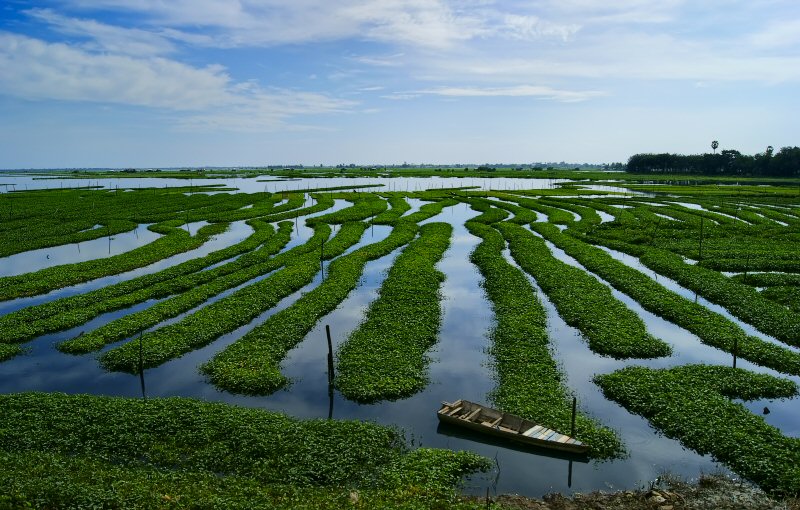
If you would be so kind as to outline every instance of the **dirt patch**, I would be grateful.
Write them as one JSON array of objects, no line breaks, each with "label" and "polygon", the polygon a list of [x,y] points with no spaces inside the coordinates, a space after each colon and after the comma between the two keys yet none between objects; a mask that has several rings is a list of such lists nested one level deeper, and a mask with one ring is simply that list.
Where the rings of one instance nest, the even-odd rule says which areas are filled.
[{"label": "dirt patch", "polygon": [[558,494],[547,495],[542,499],[533,499],[515,495],[504,495],[492,498],[490,508],[529,510],[704,510],[712,509],[727,510],[741,509],[773,510],[800,510],[800,499],[782,499],[771,497],[751,484],[719,475],[703,476],[695,482],[689,483],[669,478],[662,478],[651,488],[643,490],[613,492],[615,493],[596,492],[585,494],[578,494],[568,497]]}]

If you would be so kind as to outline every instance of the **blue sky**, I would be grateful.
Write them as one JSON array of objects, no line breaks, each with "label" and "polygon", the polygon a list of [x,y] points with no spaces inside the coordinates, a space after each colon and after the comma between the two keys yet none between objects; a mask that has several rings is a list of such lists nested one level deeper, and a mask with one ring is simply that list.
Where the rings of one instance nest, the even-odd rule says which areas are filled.
[{"label": "blue sky", "polygon": [[636,152],[698,153],[709,150],[711,139],[748,154],[800,143],[800,4],[795,0],[622,0],[611,2],[596,0],[493,1],[489,0],[83,0],[38,2],[4,0],[0,14],[0,168],[214,166],[278,164],[514,162],[555,161],[584,162],[623,161]]}]

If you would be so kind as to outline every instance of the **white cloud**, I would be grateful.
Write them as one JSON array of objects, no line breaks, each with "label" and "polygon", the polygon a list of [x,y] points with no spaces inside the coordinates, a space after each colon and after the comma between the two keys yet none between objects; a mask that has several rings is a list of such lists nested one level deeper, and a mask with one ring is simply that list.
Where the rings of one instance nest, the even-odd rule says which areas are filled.
[{"label": "white cloud", "polygon": [[576,24],[557,24],[544,21],[536,16],[528,16],[512,14],[505,15],[505,27],[508,31],[508,36],[525,40],[547,38],[558,38],[565,41],[571,37],[580,29],[580,25]]},{"label": "white cloud", "polygon": [[762,48],[781,48],[800,44],[800,19],[791,19],[789,20],[783,20],[769,24],[766,28],[752,35],[750,39],[755,46]]},{"label": "white cloud", "polygon": [[110,25],[87,19],[70,18],[57,13],[50,9],[33,9],[24,12],[30,16],[49,25],[62,34],[92,41],[86,46],[90,49],[110,52],[112,53],[144,56],[149,55],[159,55],[173,52],[175,49],[173,44],[163,36],[144,30]]},{"label": "white cloud", "polygon": [[247,129],[273,129],[283,126],[291,119],[298,116],[348,111],[355,103],[314,93],[262,88],[250,82],[234,82],[221,66],[198,68],[160,57],[136,58],[126,55],[97,54],[58,43],[50,43],[24,36],[0,32],[0,93],[30,100],[57,100],[119,104],[164,109],[175,112],[184,124]]},{"label": "white cloud", "polygon": [[596,91],[577,91],[561,90],[543,86],[521,85],[520,86],[493,88],[465,87],[445,87],[423,91],[419,91],[422,93],[453,97],[535,97],[563,102],[578,102],[587,100],[591,98],[606,95],[604,92]]}]

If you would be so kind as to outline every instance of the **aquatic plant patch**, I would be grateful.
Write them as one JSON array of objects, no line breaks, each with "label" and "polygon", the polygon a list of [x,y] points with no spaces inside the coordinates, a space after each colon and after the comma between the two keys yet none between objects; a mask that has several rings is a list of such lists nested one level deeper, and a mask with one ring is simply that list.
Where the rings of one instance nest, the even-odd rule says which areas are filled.
[{"label": "aquatic plant patch", "polygon": [[418,392],[427,385],[426,368],[429,362],[425,354],[436,342],[441,319],[441,312],[439,288],[445,277],[435,266],[449,246],[452,227],[445,223],[431,223],[420,227],[418,238],[408,245],[395,261],[379,291],[379,296],[369,307],[361,324],[340,347],[336,355],[337,363],[335,385],[346,398],[360,402],[372,402],[402,398]]},{"label": "aquatic plant patch", "polygon": [[290,223],[282,224],[276,237],[272,225],[255,220],[250,220],[255,229],[252,235],[240,243],[213,252],[206,256],[190,260],[157,272],[145,275],[85,293],[55,300],[22,309],[0,317],[0,343],[21,342],[49,332],[64,330],[80,325],[103,313],[132,306],[137,303],[178,293],[211,280],[223,274],[234,271],[238,265],[229,263],[212,270],[204,271],[207,267],[253,250],[263,245],[262,250],[276,252],[288,242],[292,227]]},{"label": "aquatic plant patch", "polygon": [[30,393],[0,396],[0,482],[4,488],[0,500],[2,506],[27,503],[35,507],[194,508],[295,508],[302,506],[337,508],[350,504],[351,492],[359,493],[361,504],[401,508],[449,507],[458,504],[454,490],[462,475],[489,469],[489,461],[472,453],[430,449],[409,450],[398,430],[361,421],[299,420],[278,413],[182,398],[140,400],[80,395]]},{"label": "aquatic plant patch", "polygon": [[[500,409],[535,421],[549,428],[570,434],[572,403],[561,371],[551,355],[546,313],[534,289],[523,272],[505,260],[502,254],[505,244],[503,237],[494,229],[470,220],[466,225],[470,232],[483,240],[469,257],[484,277],[482,285],[492,305],[496,323],[490,334],[492,344],[489,351],[497,378],[497,385],[490,397]],[[591,447],[590,455],[595,458],[612,458],[623,454],[623,447],[615,432],[580,413],[576,420],[576,437]]]},{"label": "aquatic plant patch", "polygon": [[273,307],[282,299],[312,282],[315,275],[319,272],[321,257],[332,258],[339,255],[358,241],[367,227],[363,222],[346,223],[331,241],[325,244],[324,254],[313,249],[318,243],[309,240],[310,249],[298,250],[302,255],[290,251],[281,255],[282,260],[274,263],[286,268],[267,278],[239,289],[232,294],[195,311],[178,322],[159,328],[142,336],[141,362],[139,342],[130,342],[104,353],[100,358],[101,365],[110,370],[138,373],[139,365],[146,368],[157,366],[180,355],[208,344],[216,338],[247,324],[265,311]]},{"label": "aquatic plant patch", "polygon": [[415,223],[405,220],[400,220],[387,238],[379,242],[367,245],[333,261],[330,265],[324,282],[301,297],[290,306],[274,315],[229,346],[201,367],[201,372],[207,375],[214,385],[229,392],[247,394],[269,394],[286,385],[289,381],[281,374],[279,365],[288,351],[300,342],[324,315],[335,309],[356,286],[367,262],[389,254],[415,238],[418,228]]},{"label": "aquatic plant patch", "polygon": [[703,343],[731,353],[735,350],[738,356],[760,365],[769,367],[784,373],[800,375],[800,354],[785,348],[746,334],[740,327],[723,316],[667,289],[646,275],[616,260],[607,253],[572,236],[561,233],[553,225],[533,224],[532,228],[578,261],[589,270],[606,280],[614,287],[634,299],[647,310],[695,334]]},{"label": "aquatic plant patch", "polygon": [[107,276],[118,274],[148,265],[173,255],[197,248],[209,240],[212,236],[222,233],[228,228],[228,224],[222,223],[208,225],[198,230],[197,234],[193,236],[181,229],[173,227],[166,229],[167,235],[146,245],[121,254],[106,258],[71,264],[60,265],[25,274],[0,278],[0,301],[46,293],[53,290]]},{"label": "aquatic plant patch", "polygon": [[507,240],[513,257],[525,271],[535,278],[537,282],[553,303],[564,321],[579,329],[585,336],[591,349],[596,353],[617,358],[653,358],[668,355],[671,351],[669,345],[647,333],[646,328],[642,320],[615,297],[605,285],[582,270],[557,260],[550,252],[544,241],[522,227],[503,222],[496,224]]},{"label": "aquatic plant patch", "polygon": [[780,430],[766,423],[762,417],[755,415],[742,405],[730,399],[782,398],[797,395],[797,388],[793,382],[744,370],[717,366],[689,365],[666,370],[657,370],[640,367],[630,367],[608,374],[597,376],[595,380],[607,398],[618,402],[631,412],[642,415],[666,435],[680,440],[683,445],[702,454],[710,454],[742,476],[758,484],[765,490],[787,495],[800,494],[800,439],[784,436]]}]

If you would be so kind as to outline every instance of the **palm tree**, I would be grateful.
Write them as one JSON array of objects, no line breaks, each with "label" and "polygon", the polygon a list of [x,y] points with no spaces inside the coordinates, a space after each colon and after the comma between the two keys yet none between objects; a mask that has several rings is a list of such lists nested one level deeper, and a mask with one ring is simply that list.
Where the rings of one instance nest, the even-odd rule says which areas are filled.
[{"label": "palm tree", "polygon": [[719,142],[715,140],[711,142],[711,147],[714,151],[714,155],[716,152],[716,150],[719,146]]}]

